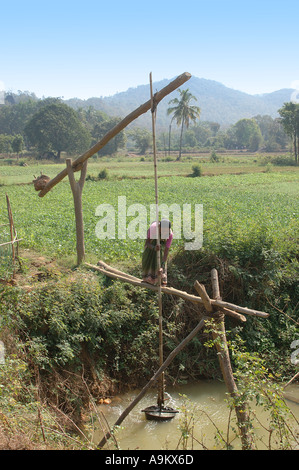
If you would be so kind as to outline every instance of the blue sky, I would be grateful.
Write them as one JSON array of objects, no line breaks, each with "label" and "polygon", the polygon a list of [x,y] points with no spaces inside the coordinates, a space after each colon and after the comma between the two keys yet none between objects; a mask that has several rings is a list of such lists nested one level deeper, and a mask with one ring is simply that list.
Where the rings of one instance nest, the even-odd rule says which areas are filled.
[{"label": "blue sky", "polygon": [[15,91],[20,90],[33,92],[38,96],[60,96],[66,98],[77,97],[85,99],[92,96],[107,96],[148,82],[151,71],[154,81],[173,78],[186,71],[197,77],[216,80],[229,87],[252,94],[269,92],[282,88],[291,88],[293,83],[299,80],[299,36],[298,32],[299,2],[291,0],[278,1],[274,0],[184,0],[153,0],[145,2],[132,0],[38,1],[33,0],[11,1],[3,0],[0,5],[0,89]]}]

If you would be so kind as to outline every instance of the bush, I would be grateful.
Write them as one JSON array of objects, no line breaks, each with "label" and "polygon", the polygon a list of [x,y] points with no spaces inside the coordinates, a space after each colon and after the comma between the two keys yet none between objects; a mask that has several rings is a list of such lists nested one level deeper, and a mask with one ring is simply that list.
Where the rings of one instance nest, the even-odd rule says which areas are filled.
[{"label": "bush", "polygon": [[217,155],[215,151],[213,151],[210,156],[210,161],[213,163],[215,163],[219,161],[219,157]]},{"label": "bush", "polygon": [[201,167],[197,164],[192,166],[192,170],[193,172],[191,176],[194,177],[199,177],[203,174],[202,173]]},{"label": "bush", "polygon": [[295,166],[295,161],[293,157],[289,155],[281,155],[279,156],[273,156],[271,159],[271,163],[278,166]]},{"label": "bush", "polygon": [[108,177],[108,172],[106,168],[103,169],[103,170],[99,172],[98,177],[98,179],[107,179]]}]

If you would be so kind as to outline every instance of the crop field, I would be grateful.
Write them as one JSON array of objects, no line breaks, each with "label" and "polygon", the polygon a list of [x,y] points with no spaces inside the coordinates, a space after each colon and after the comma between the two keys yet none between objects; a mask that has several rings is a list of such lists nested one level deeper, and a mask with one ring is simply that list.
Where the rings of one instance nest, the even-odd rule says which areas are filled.
[{"label": "crop field", "polygon": [[[271,238],[271,246],[279,251],[288,251],[290,245],[294,246],[296,236],[299,232],[298,222],[299,168],[292,167],[262,172],[259,166],[255,164],[256,171],[249,170],[254,163],[236,162],[214,164],[202,163],[203,176],[195,178],[190,177],[193,162],[159,162],[159,203],[180,205],[189,204],[193,215],[195,204],[203,204],[203,247],[216,252],[230,250],[233,245],[241,247],[259,236],[262,240],[266,237]],[[151,223],[149,208],[155,201],[153,166],[149,161],[141,161],[137,159],[129,161],[90,161],[87,174],[95,177],[101,169],[106,168],[109,173],[108,179],[86,181],[83,192],[83,202],[86,254],[88,260],[102,259],[109,261],[140,264],[144,241],[140,239],[117,239],[117,224],[118,196],[126,196],[126,208],[134,204],[141,204],[146,208],[148,217],[146,223]],[[65,165],[51,164],[38,164],[27,166],[0,166],[0,224],[6,221],[6,211],[5,194],[9,195],[15,222],[19,236],[23,238],[20,246],[60,257],[76,255],[76,243],[74,213],[72,195],[67,178],[55,187],[43,198],[39,197],[30,181],[42,172],[53,178]],[[116,214],[115,239],[99,239],[96,235],[96,226],[100,219],[96,214],[97,207],[103,203],[112,205]],[[172,254],[183,244],[184,239],[174,239]],[[6,242],[8,234],[2,228],[1,240]],[[134,216],[127,216],[127,224],[134,220]],[[247,171],[241,171],[239,167],[247,165]],[[213,167],[214,176],[208,176]]]}]

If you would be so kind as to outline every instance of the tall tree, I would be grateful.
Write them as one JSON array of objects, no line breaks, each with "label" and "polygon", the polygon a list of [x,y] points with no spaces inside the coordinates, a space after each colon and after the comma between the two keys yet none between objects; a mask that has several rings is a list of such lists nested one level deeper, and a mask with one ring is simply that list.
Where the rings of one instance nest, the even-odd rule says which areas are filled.
[{"label": "tall tree", "polygon": [[278,111],[281,117],[281,121],[285,131],[287,135],[288,135],[292,138],[294,151],[295,161],[296,165],[298,165],[298,160],[299,138],[299,105],[293,102],[284,103],[284,106],[280,109]]},{"label": "tall tree", "polygon": [[90,134],[81,123],[75,111],[65,104],[61,103],[54,103],[47,106],[43,106],[31,119],[25,127],[25,132],[31,144],[37,146],[39,150],[43,152],[52,150],[57,152],[57,158],[60,158],[61,151],[80,153],[88,148],[90,143]]},{"label": "tall tree", "polygon": [[172,106],[168,108],[167,113],[168,115],[173,114],[173,119],[175,119],[178,126],[181,126],[180,141],[179,155],[178,160],[181,160],[182,142],[184,124],[188,128],[191,121],[195,122],[200,115],[200,108],[196,106],[190,104],[191,99],[197,101],[196,97],[191,94],[188,89],[182,90],[178,89],[180,96],[179,98],[175,98],[169,101]]},{"label": "tall tree", "polygon": [[245,118],[240,120],[234,125],[234,129],[235,135],[237,142],[237,146],[240,148],[246,148],[252,151],[257,151],[259,147],[262,142],[262,137],[260,129],[257,123],[254,119],[247,119]]}]

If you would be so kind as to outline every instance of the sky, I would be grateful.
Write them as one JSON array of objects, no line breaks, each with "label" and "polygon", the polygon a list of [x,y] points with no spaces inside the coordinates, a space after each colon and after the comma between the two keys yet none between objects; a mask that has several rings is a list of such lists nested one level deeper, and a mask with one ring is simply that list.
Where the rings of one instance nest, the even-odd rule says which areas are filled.
[{"label": "sky", "polygon": [[34,93],[39,97],[86,98],[112,95],[149,82],[150,71],[154,82],[164,79],[172,79],[184,72],[188,72],[197,77],[218,81],[228,87],[251,94],[267,93],[284,88],[299,88],[299,36],[298,32],[299,0],[237,0],[151,0],[147,1],[137,0],[59,0],[17,0],[13,1],[1,0],[0,5],[0,90],[16,92],[20,90]]}]

